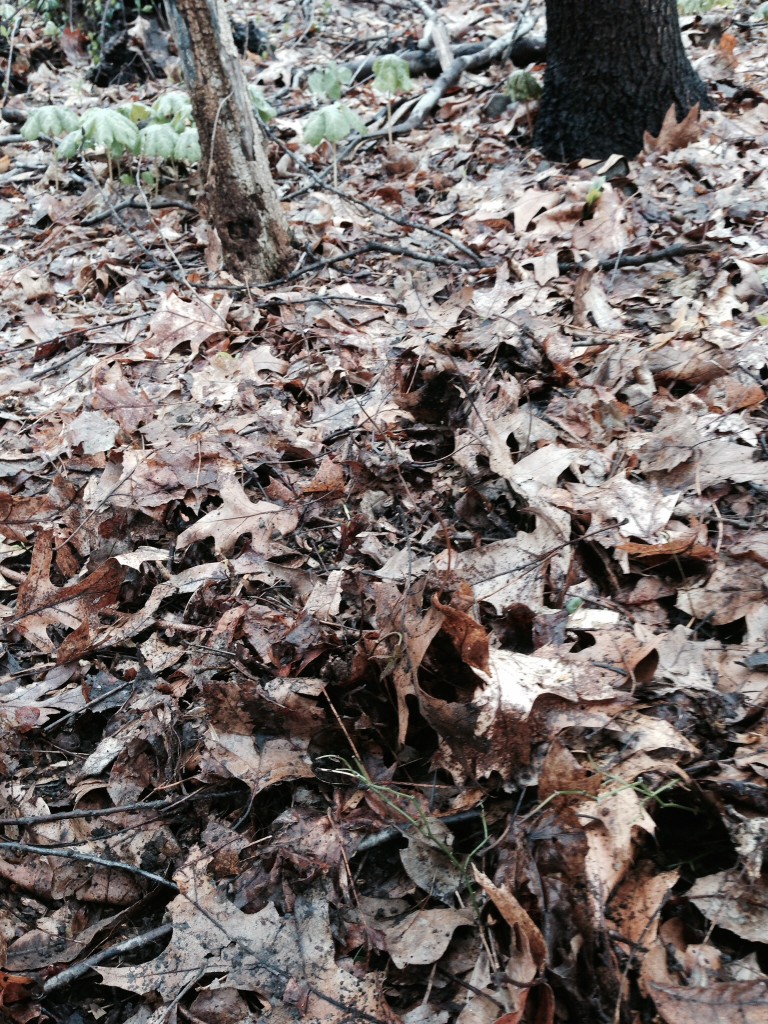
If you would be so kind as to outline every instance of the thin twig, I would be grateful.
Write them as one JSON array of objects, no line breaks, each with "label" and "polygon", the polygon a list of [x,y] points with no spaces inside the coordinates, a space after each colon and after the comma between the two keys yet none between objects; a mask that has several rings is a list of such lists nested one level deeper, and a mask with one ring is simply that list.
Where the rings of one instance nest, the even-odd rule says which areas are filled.
[{"label": "thin twig", "polygon": [[128,863],[116,861],[89,854],[78,853],[71,850],[7,841],[1,841],[0,849],[4,849],[41,855],[50,856],[96,864],[103,867],[135,874],[155,883],[167,887],[175,892],[179,891],[175,883],[160,875],[150,872]]},{"label": "thin twig", "polygon": [[8,38],[7,46],[8,50],[6,59],[7,65],[3,83],[2,99],[0,105],[4,107],[8,97],[10,86],[10,82],[13,66],[14,46],[15,38],[22,21],[22,13],[17,13],[14,18],[12,28]]},{"label": "thin twig", "polygon": [[117,227],[127,235],[140,252],[144,254],[154,267],[163,273],[167,273],[176,283],[196,295],[195,289],[190,285],[185,276],[172,269],[168,264],[160,261],[142,241],[122,218],[91,168],[86,161],[85,165],[91,182],[99,192],[106,208]]},{"label": "thin twig", "polygon": [[90,701],[82,707],[70,712],[61,718],[49,723],[43,727],[42,732],[45,733],[58,729],[72,719],[84,711],[88,711],[105,702],[114,695],[127,688],[134,686],[138,678],[124,682],[110,689],[96,698]]},{"label": "thin twig", "polygon": [[123,805],[119,805],[108,808],[96,808],[57,812],[46,815],[37,815],[14,818],[8,817],[0,818],[0,826],[25,826],[43,824],[57,821],[143,811],[168,810],[185,803],[207,799],[215,799],[228,796],[237,795],[234,791],[215,791],[211,793],[202,792],[187,794],[176,798]]},{"label": "thin twig", "polygon": [[259,285],[261,289],[270,288],[296,280],[303,276],[368,253],[377,252],[382,252],[406,257],[440,266],[451,265],[451,260],[443,256],[429,256],[404,247],[386,245],[382,243],[372,242],[346,253],[313,262],[285,276]]},{"label": "thin twig", "polygon": [[[676,243],[662,249],[634,255],[617,255],[603,259],[597,262],[597,268],[604,271],[629,267],[638,267],[649,263],[658,262],[683,256],[713,252],[713,246],[708,243]],[[589,268],[589,262],[564,262],[558,264],[560,273]]]},{"label": "thin twig", "polygon": [[102,950],[71,966],[46,981],[43,986],[42,996],[46,997],[56,991],[71,984],[90,970],[106,960],[127,953],[132,952],[145,946],[162,939],[173,932],[173,924],[167,923],[135,936]]},{"label": "thin twig", "polygon": [[[83,220],[83,226],[92,226],[110,218],[113,210],[117,212],[128,209],[146,210],[146,204],[139,201],[135,196],[114,205],[112,209],[98,213]],[[179,199],[159,199],[151,200],[150,206],[152,210],[168,208],[178,208],[195,215],[199,215],[197,208],[191,204]]]},{"label": "thin twig", "polygon": [[217,108],[213,125],[211,132],[211,141],[210,146],[209,161],[205,179],[206,184],[210,181],[213,169],[215,149],[215,140],[221,113],[224,106],[231,98],[233,92],[229,92],[219,103]]}]

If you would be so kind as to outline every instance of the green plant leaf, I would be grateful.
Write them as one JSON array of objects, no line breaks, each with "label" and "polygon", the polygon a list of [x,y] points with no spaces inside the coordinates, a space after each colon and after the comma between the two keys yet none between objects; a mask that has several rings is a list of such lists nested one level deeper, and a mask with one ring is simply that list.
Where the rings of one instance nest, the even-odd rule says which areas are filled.
[{"label": "green plant leaf", "polygon": [[80,123],[78,116],[66,107],[49,105],[41,107],[34,111],[23,126],[21,132],[22,137],[28,141],[33,141],[43,136],[58,138],[76,130]]},{"label": "green plant leaf", "polygon": [[677,7],[679,14],[684,16],[699,15],[707,13],[716,7],[722,7],[726,8],[732,6],[731,0],[678,0]]},{"label": "green plant leaf", "polygon": [[352,73],[348,68],[340,67],[334,62],[326,67],[312,72],[308,77],[308,86],[313,95],[325,98],[332,102],[340,100],[343,86],[348,84],[352,78]]},{"label": "green plant leaf", "polygon": [[56,154],[59,159],[71,159],[79,152],[84,142],[84,138],[82,130],[78,128],[65,136],[59,143],[56,149]]},{"label": "green plant leaf", "polygon": [[373,65],[374,77],[375,75],[373,86],[376,91],[392,96],[410,89],[411,83],[409,66],[406,61],[394,54],[389,54],[377,58]]},{"label": "green plant leaf", "polygon": [[188,165],[198,163],[201,158],[201,149],[199,141],[198,131],[196,127],[188,127],[177,136],[173,157],[176,162]]},{"label": "green plant leaf", "polygon": [[142,155],[152,158],[159,158],[163,160],[171,160],[175,158],[176,146],[180,137],[169,124],[150,124],[140,130],[140,151]]},{"label": "green plant leaf", "polygon": [[133,123],[138,125],[139,122],[148,120],[152,115],[152,109],[145,104],[139,101],[128,104],[121,105],[117,108],[118,112],[129,119]]},{"label": "green plant leaf", "polygon": [[335,144],[346,138],[351,132],[356,131],[362,135],[366,134],[367,130],[365,125],[356,113],[346,106],[338,102],[321,108],[313,113],[308,119],[303,134],[304,141],[311,146],[317,146],[324,140]]},{"label": "green plant leaf", "polygon": [[266,99],[261,89],[254,85],[248,84],[248,93],[255,113],[260,118],[262,122],[267,123],[273,119],[277,113],[275,109]]},{"label": "green plant leaf", "polygon": [[539,98],[542,92],[542,88],[538,80],[530,73],[523,70],[519,70],[512,74],[507,81],[504,91],[509,98],[514,102],[525,102]]},{"label": "green plant leaf", "polygon": [[115,109],[90,109],[83,117],[82,126],[86,141],[97,147],[102,147],[113,156],[121,156],[127,151],[132,153],[138,151],[139,141],[138,127]]},{"label": "green plant leaf", "polygon": [[155,119],[159,121],[179,121],[192,119],[192,108],[190,99],[186,93],[179,91],[172,91],[159,96],[154,102],[151,109]]}]

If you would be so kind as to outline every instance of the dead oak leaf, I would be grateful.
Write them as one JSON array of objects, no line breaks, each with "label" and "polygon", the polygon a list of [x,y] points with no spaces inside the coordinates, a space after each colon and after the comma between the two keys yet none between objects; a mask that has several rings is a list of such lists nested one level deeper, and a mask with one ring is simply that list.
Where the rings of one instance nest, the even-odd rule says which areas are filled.
[{"label": "dead oak leaf", "polygon": [[675,104],[672,104],[666,113],[658,136],[654,138],[647,130],[644,134],[643,147],[646,153],[652,153],[665,154],[673,150],[684,148],[696,141],[701,136],[701,129],[699,121],[700,108],[698,103],[692,107],[681,121],[677,121]]},{"label": "dead oak leaf", "polygon": [[219,490],[223,503],[185,530],[178,538],[178,547],[183,548],[208,537],[213,537],[216,555],[227,557],[231,555],[239,538],[248,532],[251,536],[251,550],[264,555],[274,549],[273,534],[284,536],[292,532],[298,524],[297,513],[266,501],[252,502],[233,475],[226,475]]},{"label": "dead oak leaf", "polygon": [[487,672],[489,667],[489,651],[488,636],[483,626],[465,612],[440,602],[435,594],[432,599],[433,606],[444,615],[444,619],[441,629],[449,638],[464,663]]},{"label": "dead oak leaf", "polygon": [[[644,955],[640,969],[639,982],[642,993],[653,1001],[658,1015],[666,1024],[718,1024],[725,1020],[733,1020],[743,1024],[765,1024],[768,1019],[768,984],[763,976],[738,982],[716,980],[721,974],[718,953],[710,944],[689,946],[666,921],[659,936]],[[678,968],[674,973],[670,968],[670,947]]]},{"label": "dead oak leaf", "polygon": [[527,940],[527,947],[530,952],[530,976],[526,981],[531,982],[538,971],[547,962],[547,949],[546,942],[541,932],[528,913],[522,906],[507,885],[496,886],[486,875],[473,866],[474,879],[488,898],[495,906],[509,926],[517,929],[525,935]]},{"label": "dead oak leaf", "polygon": [[[123,577],[123,570],[113,558],[107,560],[86,576],[61,588],[57,587],[51,582],[50,575],[53,549],[51,532],[41,532],[35,542],[29,572],[19,589],[15,617],[5,622],[24,636],[36,649],[50,654],[56,652],[58,663],[62,664],[78,658],[90,648],[91,627],[97,623],[97,613],[115,604]],[[56,644],[48,634],[49,627],[72,630],[62,643]]]},{"label": "dead oak leaf", "polygon": [[457,928],[471,926],[475,923],[473,911],[465,909],[444,908],[420,910],[391,921],[372,921],[372,925],[378,928],[385,936],[387,950],[398,970],[409,964],[428,965],[438,962],[445,952]]},{"label": "dead oak leaf", "polygon": [[[256,913],[246,914],[227,899],[209,875],[210,858],[193,848],[186,864],[173,876],[180,892],[166,910],[174,928],[170,944],[150,962],[120,967],[98,967],[105,984],[151,997],[154,1006],[161,1001],[166,1013],[204,974],[221,974],[220,988],[254,992],[276,1007],[302,1005],[302,1024],[341,1024],[349,1020],[377,1020],[384,1024],[394,1024],[395,1018],[381,992],[381,985],[367,977],[360,978],[336,963],[334,939],[329,918],[329,895],[323,882],[316,882],[296,897],[292,915],[280,915],[271,902]],[[297,1020],[298,1014],[278,1011],[263,1014],[261,1019]]]},{"label": "dead oak leaf", "polygon": [[330,458],[326,457],[322,460],[312,481],[303,487],[304,494],[340,494],[344,492],[345,486],[345,481],[343,468]]},{"label": "dead oak leaf", "polygon": [[174,293],[163,296],[158,308],[151,321],[148,336],[139,346],[147,356],[165,361],[176,347],[184,343],[189,344],[192,356],[196,356],[202,344],[227,332],[226,318],[232,300],[227,295],[216,308],[196,296],[187,301]]}]

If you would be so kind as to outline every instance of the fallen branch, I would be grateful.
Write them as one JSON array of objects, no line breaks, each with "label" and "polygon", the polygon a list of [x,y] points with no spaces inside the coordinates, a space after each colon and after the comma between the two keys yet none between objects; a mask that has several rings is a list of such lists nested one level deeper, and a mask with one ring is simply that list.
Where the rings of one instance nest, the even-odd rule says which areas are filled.
[{"label": "fallen branch", "polygon": [[368,253],[381,252],[405,257],[439,266],[454,265],[450,259],[441,255],[429,255],[420,253],[415,250],[399,246],[389,245],[383,243],[371,242],[354,250],[324,259],[319,260],[300,268],[286,276],[257,285],[261,290],[289,283],[303,276]]},{"label": "fallen branch", "polygon": [[[463,73],[481,70],[511,52],[516,41],[520,36],[520,31],[517,27],[497,40],[470,54],[456,57],[453,62],[436,80],[430,89],[417,101],[409,118],[401,124],[392,127],[393,134],[401,135],[406,134],[421,126],[426,117],[430,115],[447,91],[457,83]],[[343,159],[356,145],[387,136],[387,132],[383,130],[355,140],[338,158]]]},{"label": "fallen branch", "polygon": [[[665,248],[635,255],[617,255],[603,259],[597,262],[597,268],[603,271],[642,266],[649,263],[658,262],[683,256],[712,252],[712,245],[708,243],[676,243]],[[560,273],[566,273],[576,270],[588,269],[595,266],[591,261],[581,261],[579,262],[563,262],[558,264]]]},{"label": "fallen branch", "polygon": [[[526,34],[514,39],[509,49],[509,58],[515,66],[522,67],[545,60],[546,44],[543,39]],[[397,51],[396,55],[408,64],[411,77],[439,74],[442,70],[439,57],[435,49],[425,52],[415,49]],[[373,54],[360,61],[351,62],[346,65],[353,74],[353,82],[358,83],[373,75],[373,65],[381,54]],[[456,59],[487,53],[489,47],[481,43],[466,43],[454,47],[454,55]],[[478,70],[489,65],[499,58],[500,55],[487,59],[485,64],[472,69]],[[503,38],[509,39],[509,34]]]},{"label": "fallen branch", "polygon": [[0,117],[6,122],[12,124],[24,124],[28,117],[27,111],[18,110],[13,108],[3,107],[0,111]]}]

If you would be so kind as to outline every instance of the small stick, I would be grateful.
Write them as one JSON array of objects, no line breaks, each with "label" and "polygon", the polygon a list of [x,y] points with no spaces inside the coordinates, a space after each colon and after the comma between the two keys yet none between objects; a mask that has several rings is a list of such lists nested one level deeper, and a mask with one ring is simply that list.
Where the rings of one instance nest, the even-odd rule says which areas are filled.
[{"label": "small stick", "polygon": [[[622,256],[618,255],[598,261],[597,266],[600,270],[609,270],[641,266],[648,263],[658,262],[682,256],[712,252],[712,246],[707,243],[676,243],[661,249],[651,252]],[[559,269],[561,273],[587,268],[587,264],[578,262],[559,263]]]},{"label": "small stick", "polygon": [[232,791],[218,791],[211,793],[199,792],[169,799],[122,805],[106,808],[96,808],[58,812],[47,815],[35,815],[16,818],[6,817],[0,819],[0,826],[24,826],[50,823],[50,822],[131,812],[138,811],[171,809],[186,802],[235,795]]},{"label": "small stick", "polygon": [[146,932],[139,934],[98,952],[80,962],[73,965],[47,980],[43,986],[43,996],[45,997],[62,988],[69,985],[97,965],[110,958],[139,949],[172,933],[174,926],[170,923],[166,923]]},{"label": "small stick", "polygon": [[138,875],[178,893],[178,888],[176,884],[162,876],[145,870],[130,864],[111,860],[94,855],[79,853],[70,850],[6,841],[2,841],[0,845],[0,849],[4,849],[41,855],[57,857],[91,863],[104,867],[119,870]]}]

